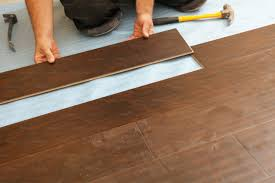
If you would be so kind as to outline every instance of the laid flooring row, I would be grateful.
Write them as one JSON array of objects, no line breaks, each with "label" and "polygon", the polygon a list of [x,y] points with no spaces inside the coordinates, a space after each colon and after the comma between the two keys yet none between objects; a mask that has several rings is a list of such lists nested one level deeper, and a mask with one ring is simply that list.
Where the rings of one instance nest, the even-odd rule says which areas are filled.
[{"label": "laid flooring row", "polygon": [[206,143],[190,149],[169,154],[161,158],[155,158],[147,142],[136,123],[129,124],[107,131],[64,145],[22,159],[16,160],[8,165],[0,167],[0,182],[3,183],[59,182],[74,183],[78,182],[99,183],[136,183],[140,182],[145,183],[155,182],[166,183],[199,183],[203,182],[208,183],[259,183],[262,181],[267,181],[272,182],[273,179],[268,180],[274,173],[275,158],[271,155],[275,153],[274,143],[275,141],[274,127],[275,129],[275,120],[237,133],[226,136],[218,140],[215,140],[210,143]]}]

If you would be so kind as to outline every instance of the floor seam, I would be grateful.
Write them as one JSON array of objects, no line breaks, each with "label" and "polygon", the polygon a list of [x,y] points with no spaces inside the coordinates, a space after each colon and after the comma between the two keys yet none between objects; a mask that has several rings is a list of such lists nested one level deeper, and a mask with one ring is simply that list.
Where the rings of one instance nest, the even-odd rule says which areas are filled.
[{"label": "floor seam", "polygon": [[270,176],[272,177],[268,177],[256,183],[263,183],[268,180],[272,178],[275,178],[275,176]]},{"label": "floor seam", "polygon": [[272,120],[268,120],[264,122],[249,126],[249,127],[234,131],[230,134],[233,135],[231,136],[236,135],[243,132],[247,130],[249,130],[253,129],[257,127],[266,125],[275,121],[273,118]]},{"label": "floor seam", "polygon": [[153,157],[153,160],[151,161],[158,161],[163,168],[167,171],[170,172],[169,168],[163,163],[161,157],[160,157],[154,153],[154,152],[148,143],[148,141],[144,134],[140,128],[137,122],[136,121],[136,125],[138,129],[141,134],[145,144],[149,150]]},{"label": "floor seam", "polygon": [[158,157],[153,151],[148,143],[148,140],[147,139],[140,128],[137,122],[135,122],[137,128],[142,137],[143,140],[147,148],[152,155],[153,159],[158,159]]},{"label": "floor seam", "polygon": [[257,157],[253,157],[255,156],[251,154],[247,149],[235,135],[232,135],[232,137],[236,142],[237,143],[244,149],[251,158],[255,161],[257,165],[263,172],[266,176],[268,178],[272,177],[272,175],[270,175],[267,171],[256,158]]}]

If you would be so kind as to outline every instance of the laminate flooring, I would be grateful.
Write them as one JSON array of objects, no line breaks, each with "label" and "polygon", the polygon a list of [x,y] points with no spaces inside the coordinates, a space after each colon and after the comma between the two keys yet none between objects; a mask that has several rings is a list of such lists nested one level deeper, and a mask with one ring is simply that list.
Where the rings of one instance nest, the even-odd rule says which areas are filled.
[{"label": "laminate flooring", "polygon": [[203,44],[194,46],[195,56],[205,68],[186,75],[180,76],[107,97],[8,126],[0,129],[0,183],[65,182],[97,183],[156,182],[175,183],[179,182],[194,183],[265,183],[274,182],[274,153],[275,103],[275,24],[262,28]]}]

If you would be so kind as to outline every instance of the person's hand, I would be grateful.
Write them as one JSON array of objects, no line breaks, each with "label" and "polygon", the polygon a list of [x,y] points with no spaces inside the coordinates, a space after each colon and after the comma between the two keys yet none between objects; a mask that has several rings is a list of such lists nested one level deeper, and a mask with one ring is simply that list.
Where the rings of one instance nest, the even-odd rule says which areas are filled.
[{"label": "person's hand", "polygon": [[152,15],[148,14],[140,14],[142,15],[137,15],[137,16],[134,27],[134,31],[130,39],[141,38],[139,37],[149,38],[150,35],[154,33],[154,27],[152,19]]},{"label": "person's hand", "polygon": [[34,59],[37,64],[45,62],[54,63],[57,58],[60,58],[60,55],[59,50],[56,43],[54,39],[41,39],[37,41],[36,40],[36,45]]}]

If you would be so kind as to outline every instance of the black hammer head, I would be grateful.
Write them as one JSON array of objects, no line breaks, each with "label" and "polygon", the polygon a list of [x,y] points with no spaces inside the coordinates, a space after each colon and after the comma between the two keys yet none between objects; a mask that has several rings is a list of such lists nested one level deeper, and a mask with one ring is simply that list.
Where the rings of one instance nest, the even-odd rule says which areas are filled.
[{"label": "black hammer head", "polygon": [[9,24],[8,33],[8,44],[10,49],[14,52],[16,52],[15,47],[14,49],[14,44],[12,42],[12,32],[14,24],[16,24],[18,22],[17,18],[15,14],[3,14],[4,20],[4,22]]},{"label": "black hammer head", "polygon": [[17,16],[14,14],[3,14],[4,19],[5,23],[7,23],[16,24],[18,20],[17,21]]}]

